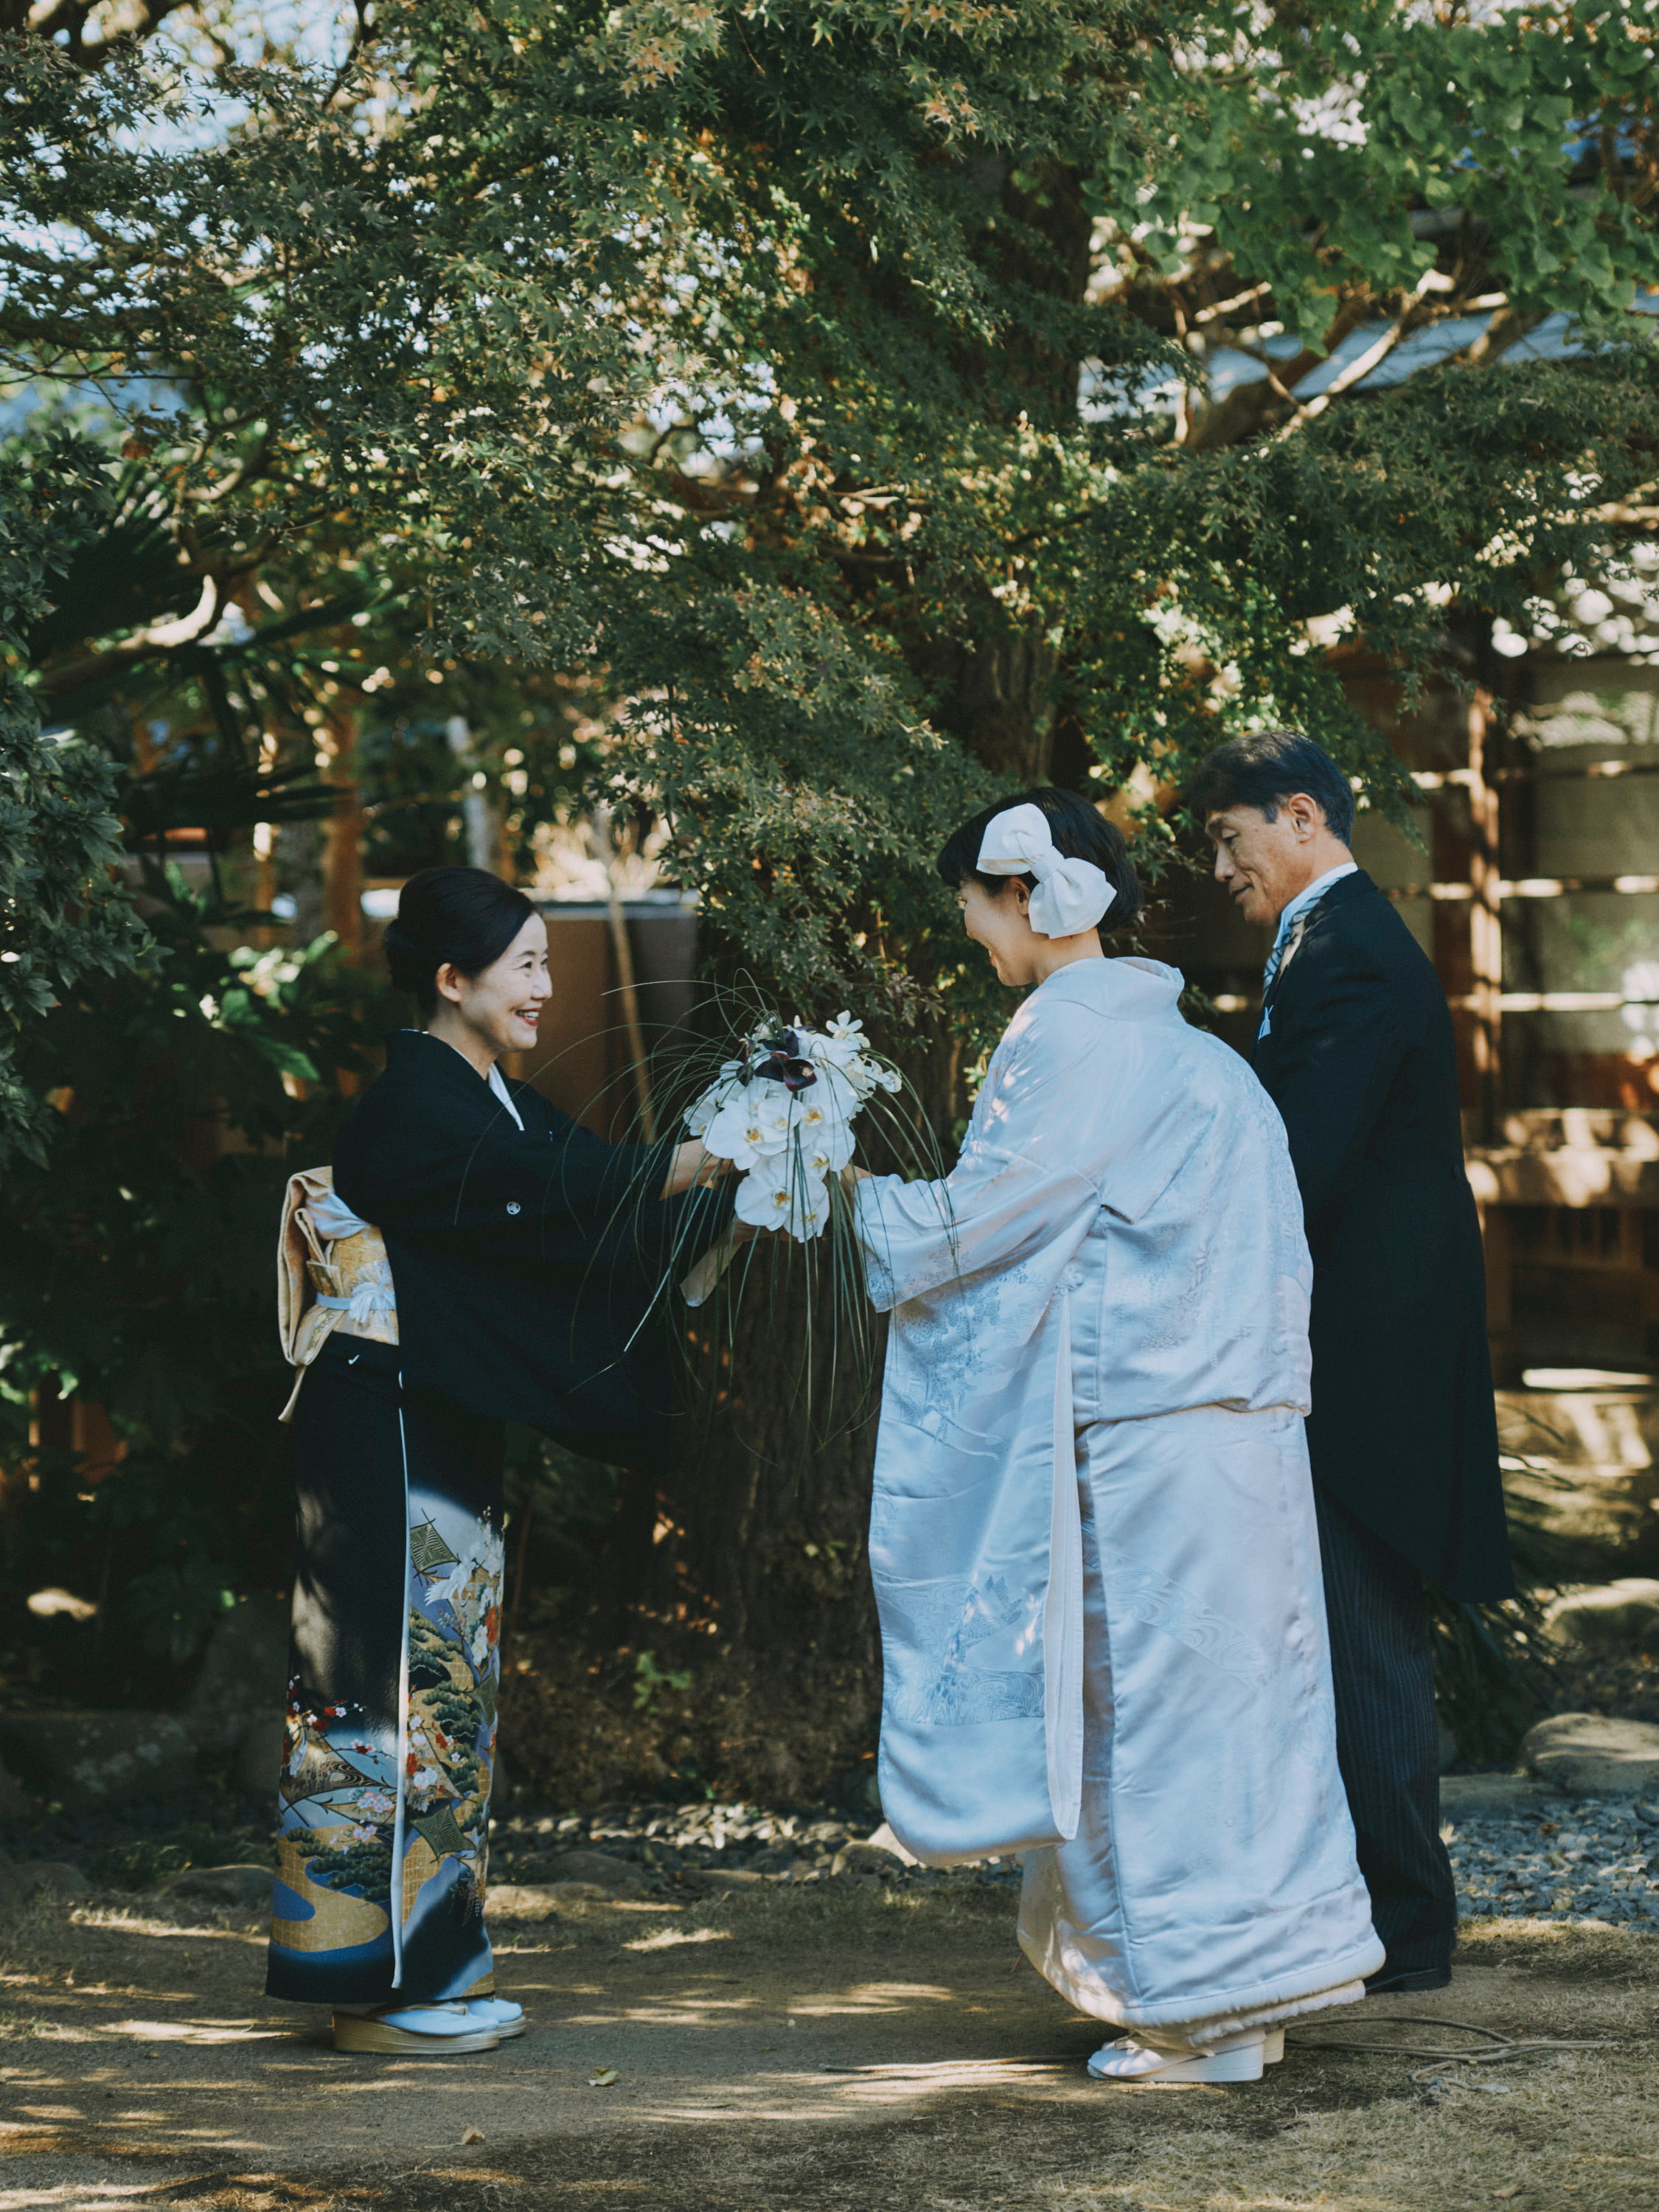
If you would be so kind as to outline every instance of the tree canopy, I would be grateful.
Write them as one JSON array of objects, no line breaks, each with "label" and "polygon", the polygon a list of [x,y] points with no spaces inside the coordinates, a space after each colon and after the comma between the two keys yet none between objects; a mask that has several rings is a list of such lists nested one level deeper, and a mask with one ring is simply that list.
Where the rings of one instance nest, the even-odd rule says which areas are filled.
[{"label": "tree canopy", "polygon": [[[258,1257],[284,1146],[324,1144],[374,1000],[329,946],[228,951],[234,900],[193,900],[149,866],[144,935],[110,867],[171,824],[302,826],[331,801],[314,779],[355,736],[388,853],[418,845],[422,807],[482,777],[520,843],[552,812],[602,800],[653,823],[672,875],[701,892],[708,948],[810,1015],[851,1004],[896,1042],[974,1041],[990,1009],[931,860],[945,831],[996,791],[1053,778],[1113,805],[1152,877],[1177,858],[1184,771],[1223,736],[1279,719],[1310,728],[1387,806],[1403,788],[1392,755],[1347,702],[1328,647],[1356,641],[1411,684],[1480,676],[1467,644],[1495,618],[1536,629],[1562,575],[1611,581],[1656,520],[1655,0],[1510,7],[1487,0],[390,0],[328,15],[148,0],[118,33],[92,0],[0,7],[0,508],[5,685],[0,702],[0,1109],[18,1254],[0,1285],[12,1409],[52,1372],[102,1394],[132,1449],[107,1510],[151,1522],[159,1635],[187,1644],[238,1569],[216,1497],[248,1418],[224,1376],[274,1382]],[[855,1512],[814,1534],[814,1591],[771,1571],[775,1550],[709,1516],[709,1535],[775,1609],[848,1602]]]},{"label": "tree canopy", "polygon": [[603,666],[617,708],[609,775],[672,823],[675,864],[733,945],[788,989],[919,1012],[948,962],[927,865],[941,826],[999,783],[1057,772],[1104,793],[1180,769],[1231,727],[1273,715],[1307,721],[1387,795],[1389,763],[1343,702],[1307,624],[1350,629],[1414,677],[1446,657],[1447,608],[1516,613],[1565,565],[1591,575],[1649,516],[1656,393],[1639,293],[1657,283],[1650,7],[1280,6],[758,4],[440,4],[365,17],[337,61],[175,54],[163,34],[95,49],[15,37],[9,52],[0,356],[17,378],[98,386],[126,418],[125,447],[153,476],[173,560],[151,587],[163,615],[59,644],[41,680],[62,704],[133,662],[215,636],[248,580],[285,567],[314,602],[349,565],[429,618],[432,653],[520,668]]}]

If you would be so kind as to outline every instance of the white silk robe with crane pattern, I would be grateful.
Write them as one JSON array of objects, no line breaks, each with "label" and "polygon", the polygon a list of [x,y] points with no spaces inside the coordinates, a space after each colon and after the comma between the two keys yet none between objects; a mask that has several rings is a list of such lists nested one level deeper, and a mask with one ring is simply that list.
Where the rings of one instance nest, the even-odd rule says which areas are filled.
[{"label": "white silk robe with crane pattern", "polygon": [[884,1810],[904,1844],[932,1864],[1017,1850],[1026,1854],[1020,1940],[1040,1969],[1085,2012],[1194,2042],[1347,1997],[1381,1963],[1339,1773],[1316,1523],[1302,1420],[1309,1402],[1309,1259],[1283,1124],[1245,1062],[1179,1015],[1180,975],[1150,960],[1077,961],[1052,975],[1022,1004],[989,1066],[956,1169],[943,1182],[866,1180],[858,1197],[873,1298],[891,1314],[869,1543],[886,1670],[879,1773]]}]

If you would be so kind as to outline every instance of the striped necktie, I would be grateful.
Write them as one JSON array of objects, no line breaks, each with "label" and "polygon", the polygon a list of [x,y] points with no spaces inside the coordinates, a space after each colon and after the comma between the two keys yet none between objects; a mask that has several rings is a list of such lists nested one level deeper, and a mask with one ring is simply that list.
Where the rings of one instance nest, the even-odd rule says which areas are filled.
[{"label": "striped necktie", "polygon": [[1296,916],[1285,937],[1275,945],[1269,955],[1264,969],[1263,988],[1264,1000],[1271,990],[1276,977],[1289,962],[1298,947],[1311,921],[1322,903],[1324,893]]}]

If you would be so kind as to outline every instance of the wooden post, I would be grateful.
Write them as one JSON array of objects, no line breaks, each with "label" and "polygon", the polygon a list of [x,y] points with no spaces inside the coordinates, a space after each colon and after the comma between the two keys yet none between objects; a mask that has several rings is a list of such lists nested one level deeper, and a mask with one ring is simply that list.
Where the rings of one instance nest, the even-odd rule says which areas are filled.
[{"label": "wooden post", "polygon": [[1469,870],[1473,893],[1470,906],[1471,994],[1474,1018],[1474,1058],[1480,1090],[1479,1108],[1482,1143],[1497,1142],[1501,1106],[1501,1003],[1503,959],[1498,789],[1486,777],[1492,702],[1490,694],[1481,689],[1475,693],[1468,709],[1468,757],[1467,786],[1473,838]]},{"label": "wooden post", "polygon": [[355,957],[361,951],[362,931],[362,809],[360,791],[352,773],[356,732],[356,716],[348,712],[333,714],[319,735],[330,758],[329,780],[336,789],[335,810],[325,826],[323,863],[324,923],[335,933],[343,949]]}]

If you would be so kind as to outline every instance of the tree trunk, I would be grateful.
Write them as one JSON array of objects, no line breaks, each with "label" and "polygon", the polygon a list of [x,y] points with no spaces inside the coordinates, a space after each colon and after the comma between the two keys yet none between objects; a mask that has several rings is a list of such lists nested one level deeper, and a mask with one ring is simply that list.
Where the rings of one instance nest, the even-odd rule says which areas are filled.
[{"label": "tree trunk", "polygon": [[[811,1267],[823,1257],[797,1255],[787,1270],[777,1254],[751,1278],[737,1323],[729,1394],[708,1414],[708,1372],[695,1361],[673,1468],[663,1488],[629,1503],[660,1532],[643,1586],[632,1594],[642,1613],[714,1627],[722,1663],[763,1667],[779,1731],[795,1741],[806,1781],[814,1753],[847,1761],[849,1728],[874,1733],[881,1673],[865,1540],[877,1423],[819,1328],[813,1351],[811,1418],[802,1403]],[[1040,784],[1054,775],[1057,657],[1040,635],[1012,628],[990,594],[965,608],[962,635],[942,641],[915,625],[906,655],[931,698],[934,720],[993,770],[1017,783]],[[1089,224],[1074,179],[1047,178],[1036,195],[1018,193],[1003,169],[988,176],[1000,213],[1042,235],[1009,246],[1006,227],[994,233],[998,253],[1026,283],[1078,301],[1088,280]],[[1013,377],[1016,412],[1038,422],[1075,407],[1079,363],[1018,343],[981,364],[988,419],[1007,405]],[[959,1055],[942,1041],[918,1039],[908,1060],[936,1129],[946,1133],[958,1109]],[[840,1737],[822,1734],[826,1695],[847,1707]],[[616,1559],[642,1557],[641,1530],[620,1534]],[[878,1376],[881,1335],[872,1348]]]},{"label": "tree trunk", "polygon": [[1049,698],[1058,664],[1051,647],[1018,634],[949,644],[917,641],[907,648],[906,659],[935,702],[933,719],[956,737],[988,768],[1030,787],[1051,780],[1053,722]]}]

